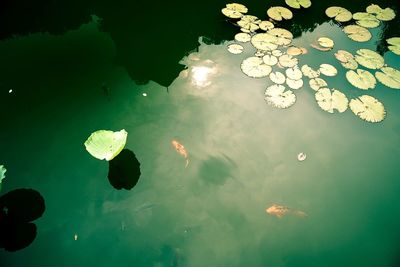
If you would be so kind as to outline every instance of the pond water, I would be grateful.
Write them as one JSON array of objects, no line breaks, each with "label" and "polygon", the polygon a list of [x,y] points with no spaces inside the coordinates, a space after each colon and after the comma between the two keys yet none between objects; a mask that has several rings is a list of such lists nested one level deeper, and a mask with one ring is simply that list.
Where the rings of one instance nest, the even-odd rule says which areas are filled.
[{"label": "pond water", "polygon": [[[352,86],[346,79],[346,70],[333,55],[339,48],[354,53],[362,47],[381,52],[387,65],[400,70],[399,56],[381,47],[386,45],[384,38],[399,36],[398,28],[391,21],[371,30],[373,38],[363,44],[348,39],[340,25],[325,17],[324,10],[329,4],[316,4],[309,10],[295,12],[295,20],[281,25],[296,34],[292,44],[308,48],[308,53],[299,57],[299,66],[306,64],[316,68],[322,63],[332,64],[339,71],[336,77],[324,77],[330,88],[340,89],[350,99],[365,94],[371,95],[384,104],[387,114],[381,123],[368,123],[355,116],[350,109],[341,114],[330,114],[320,109],[305,77],[303,89],[295,90],[296,103],[288,109],[278,109],[268,105],[264,99],[265,88],[273,84],[268,78],[250,78],[241,71],[241,61],[257,52],[249,43],[242,44],[245,52],[238,55],[229,54],[227,47],[239,29],[226,21],[220,11],[227,2],[209,4],[214,10],[204,27],[214,27],[221,37],[194,35],[201,33],[195,26],[190,41],[194,38],[197,46],[171,52],[180,55],[180,60],[166,63],[161,53],[168,53],[174,39],[163,48],[162,41],[143,65],[147,75],[141,79],[139,69],[146,56],[138,56],[139,61],[127,63],[120,59],[124,54],[107,25],[105,7],[112,7],[109,3],[75,29],[69,29],[61,34],[39,32],[3,39],[0,44],[2,130],[0,134],[0,163],[8,169],[2,184],[1,195],[19,188],[31,188],[37,190],[45,200],[45,212],[36,220],[37,234],[33,242],[25,248],[14,252],[0,250],[1,266],[148,266],[394,266],[400,266],[400,145],[400,94],[378,82],[374,90],[363,91]],[[125,148],[133,151],[140,163],[141,177],[131,190],[117,190],[107,181],[109,162],[94,159],[85,149],[84,143],[91,133],[101,129],[117,131],[124,129],[129,133]],[[330,38],[336,43],[332,51],[322,52],[309,46],[322,35]],[[289,206],[294,212],[280,218],[267,213],[265,209],[274,204]],[[273,5],[285,5],[284,1],[274,1],[267,5],[249,4],[249,13],[264,18],[266,9]],[[354,12],[362,10],[371,3],[348,4],[340,0],[337,4]],[[188,152],[188,164],[171,144],[171,140],[178,140]],[[398,1],[380,1],[382,7],[391,7],[399,14]],[[136,55],[145,45],[139,43],[127,57]],[[305,152],[305,161],[299,161],[297,155]],[[131,44],[141,37],[132,33]],[[158,42],[156,36],[148,36],[148,41]],[[308,216],[296,216],[301,210]],[[187,31],[181,27],[173,31]]]}]

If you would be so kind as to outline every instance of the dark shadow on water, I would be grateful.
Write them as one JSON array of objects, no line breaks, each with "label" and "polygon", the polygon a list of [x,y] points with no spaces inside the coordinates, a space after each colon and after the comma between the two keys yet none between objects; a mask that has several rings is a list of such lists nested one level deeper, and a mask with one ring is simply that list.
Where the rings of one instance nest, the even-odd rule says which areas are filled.
[{"label": "dark shadow on water", "polygon": [[41,217],[45,210],[45,203],[43,198],[40,193],[32,189],[18,189],[11,191],[0,197],[0,248],[3,248],[8,251],[16,251],[26,247],[32,243],[36,236],[36,225],[30,222]]},{"label": "dark shadow on water", "polygon": [[233,177],[234,164],[228,159],[215,157],[210,157],[201,164],[199,172],[199,175],[202,180],[209,184],[218,185],[223,185],[228,179]]},{"label": "dark shadow on water", "polygon": [[123,188],[129,190],[133,188],[137,183],[139,179],[141,174],[140,167],[140,163],[133,152],[127,149],[123,149],[116,157],[109,162],[109,167],[108,178],[110,183],[114,188],[119,190]]}]

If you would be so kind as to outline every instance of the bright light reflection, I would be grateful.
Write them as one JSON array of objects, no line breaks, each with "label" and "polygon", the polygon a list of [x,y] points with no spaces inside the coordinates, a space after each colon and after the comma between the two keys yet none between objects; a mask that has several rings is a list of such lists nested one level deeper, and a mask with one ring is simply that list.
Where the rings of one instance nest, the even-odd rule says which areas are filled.
[{"label": "bright light reflection", "polygon": [[192,83],[197,86],[200,87],[205,87],[211,84],[211,83],[210,79],[209,81],[210,75],[215,73],[215,68],[213,68],[202,66],[195,66],[194,68],[193,66],[191,70],[192,74]]}]

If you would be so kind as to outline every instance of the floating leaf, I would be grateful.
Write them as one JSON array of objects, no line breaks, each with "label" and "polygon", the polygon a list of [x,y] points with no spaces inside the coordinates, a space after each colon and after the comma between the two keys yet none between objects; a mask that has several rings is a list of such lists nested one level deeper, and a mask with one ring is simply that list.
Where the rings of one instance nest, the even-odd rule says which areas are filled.
[{"label": "floating leaf", "polygon": [[259,28],[262,30],[267,31],[274,28],[275,27],[273,23],[269,21],[261,21],[259,24]]},{"label": "floating leaf", "polygon": [[265,51],[261,50],[257,50],[254,55],[257,57],[263,57],[265,55]]},{"label": "floating leaf", "polygon": [[348,104],[348,100],[346,96],[341,92],[335,89],[331,90],[327,88],[320,88],[315,94],[315,98],[317,102],[321,109],[330,113],[334,113],[334,110],[336,110],[340,113],[341,113],[347,110]]},{"label": "floating leaf", "polygon": [[360,89],[365,90],[371,89],[375,88],[376,84],[376,80],[374,76],[368,71],[360,69],[357,69],[357,72],[356,72],[352,70],[347,71],[346,76],[347,80],[354,86]]},{"label": "floating leaf", "polygon": [[268,76],[272,69],[271,67],[265,64],[264,64],[262,59],[258,57],[250,57],[242,61],[241,68],[243,72],[243,73],[250,77],[255,78],[259,78]]},{"label": "floating leaf", "polygon": [[351,100],[349,106],[353,113],[362,119],[368,122],[379,122],[383,120],[385,118],[386,112],[384,108],[383,104],[373,97],[368,95],[363,95],[359,97]]},{"label": "floating leaf", "polygon": [[278,62],[278,58],[272,55],[265,55],[263,58],[264,63],[268,65],[273,66],[277,64]]},{"label": "floating leaf", "polygon": [[378,69],[384,66],[384,59],[381,55],[374,51],[367,49],[360,49],[356,51],[357,55],[355,56],[355,60],[361,65],[367,68],[372,69]]},{"label": "floating leaf", "polygon": [[337,21],[340,22],[346,22],[351,20],[352,18],[352,13],[346,9],[342,7],[334,6],[327,8],[325,12],[328,17],[333,18]]},{"label": "floating leaf", "polygon": [[332,49],[334,45],[334,43],[332,39],[325,37],[321,37],[317,40],[319,44],[319,45],[325,48],[329,48]]},{"label": "floating leaf", "polygon": [[390,67],[384,67],[379,70],[383,72],[376,72],[375,75],[378,80],[380,82],[388,87],[395,89],[400,89],[400,71]]},{"label": "floating leaf", "polygon": [[371,33],[365,28],[357,25],[349,25],[345,27],[344,27],[343,31],[347,34],[348,37],[354,41],[360,42],[364,42],[369,41],[372,37]]},{"label": "floating leaf", "polygon": [[275,44],[285,46],[283,45],[288,45],[292,42],[293,36],[293,34],[289,31],[285,29],[279,28],[274,28],[270,30],[269,29],[268,33],[276,38]]},{"label": "floating leaf", "polygon": [[270,7],[267,11],[268,16],[272,19],[276,21],[282,21],[282,19],[288,20],[292,18],[293,17],[293,13],[288,9],[284,7],[280,6],[276,6],[274,7]]},{"label": "floating leaf", "polygon": [[400,55],[400,37],[393,37],[386,40],[389,45],[390,43],[390,46],[388,46],[388,49],[397,55]]},{"label": "floating leaf", "polygon": [[285,87],[282,85],[272,85],[267,88],[265,92],[265,99],[267,103],[275,107],[280,108],[287,108],[291,106],[295,103],[296,99],[296,97],[291,90],[289,90],[285,91]]},{"label": "floating leaf", "polygon": [[274,83],[277,84],[281,84],[285,83],[286,79],[285,75],[282,73],[277,71],[275,72],[271,72],[269,76],[270,80]]},{"label": "floating leaf", "polygon": [[279,64],[283,67],[293,67],[297,65],[298,63],[298,59],[293,57],[290,55],[285,54],[279,57]]},{"label": "floating leaf", "polygon": [[320,72],[319,70],[315,70],[310,67],[307,65],[303,65],[301,68],[301,70],[304,76],[305,76],[311,79],[316,78],[320,76]]},{"label": "floating leaf", "polygon": [[357,24],[360,26],[367,28],[374,28],[379,26],[380,24],[380,20],[379,20],[373,15],[369,13],[363,12],[358,12],[354,14],[353,15],[353,19],[355,19]]},{"label": "floating leaf", "polygon": [[281,50],[276,49],[272,51],[271,50],[271,54],[277,57],[279,57],[283,54]]},{"label": "floating leaf", "polygon": [[286,69],[286,75],[288,78],[293,80],[297,80],[301,79],[303,75],[300,69],[296,66],[297,67],[294,67]]},{"label": "floating leaf", "polygon": [[236,41],[245,43],[250,41],[251,40],[251,36],[250,34],[241,32],[241,33],[236,34],[234,38]]},{"label": "floating leaf", "polygon": [[251,15],[245,15],[241,17],[241,18],[237,23],[241,28],[242,32],[244,29],[250,32],[254,32],[259,29],[259,28],[258,24],[262,21],[255,16]]},{"label": "floating leaf", "polygon": [[309,82],[310,87],[314,90],[317,91],[321,88],[326,87],[327,85],[326,81],[321,78],[313,78],[315,79],[310,79]]},{"label": "floating leaf", "polygon": [[268,50],[273,50],[277,48],[278,46],[276,43],[278,38],[268,33],[259,33],[252,36],[251,41],[251,42],[256,49],[267,51]]},{"label": "floating leaf", "polygon": [[396,15],[393,9],[389,8],[382,9],[380,6],[373,4],[372,4],[366,8],[366,10],[368,13],[373,14],[377,17],[376,18],[382,21],[389,21],[395,18]]},{"label": "floating leaf", "polygon": [[292,46],[288,48],[286,53],[290,55],[295,56],[305,54],[307,53],[307,50],[304,48],[302,47]]},{"label": "floating leaf", "polygon": [[225,8],[222,9],[222,13],[227,17],[235,19],[240,18],[243,16],[243,13],[247,13],[248,11],[247,7],[241,4],[233,3],[229,3],[231,4],[227,4]]},{"label": "floating leaf", "polygon": [[286,78],[286,84],[292,89],[300,89],[303,85],[303,80],[301,79],[296,80],[288,78]]},{"label": "floating leaf", "polygon": [[301,7],[305,8],[309,8],[311,5],[311,1],[309,0],[285,0],[285,3],[289,6],[293,8],[300,9]]},{"label": "floating leaf", "polygon": [[375,15],[381,12],[382,12],[382,8],[380,6],[375,4],[373,4],[369,5],[366,9],[367,13],[373,14]]},{"label": "floating leaf", "polygon": [[110,161],[120,153],[124,147],[126,143],[127,135],[128,133],[123,129],[120,131],[115,132],[107,130],[100,130],[95,132],[91,134],[84,144],[88,152],[94,157],[101,160],[106,159],[104,160]]},{"label": "floating leaf", "polygon": [[333,66],[329,64],[324,64],[326,63],[322,64],[321,64],[319,69],[320,73],[321,73],[326,76],[336,76],[337,74],[337,69]]},{"label": "floating leaf", "polygon": [[355,60],[354,56],[350,53],[344,50],[338,50],[337,53],[334,54],[336,58],[337,59],[341,62],[342,66],[348,69],[352,69],[354,70],[358,68],[358,64]]},{"label": "floating leaf", "polygon": [[329,48],[323,47],[318,44],[311,43],[310,46],[314,48],[315,49],[319,50],[320,51],[327,52],[325,51],[329,51],[333,48]]},{"label": "floating leaf", "polygon": [[238,44],[229,44],[228,47],[227,46],[229,52],[233,54],[240,54],[242,53],[244,49],[242,45]]}]

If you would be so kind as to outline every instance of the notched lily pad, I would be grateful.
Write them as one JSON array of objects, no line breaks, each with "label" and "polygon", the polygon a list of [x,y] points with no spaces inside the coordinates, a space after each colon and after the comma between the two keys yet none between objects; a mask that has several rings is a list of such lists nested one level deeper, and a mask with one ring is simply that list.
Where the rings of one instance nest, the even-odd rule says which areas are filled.
[{"label": "notched lily pad", "polygon": [[264,56],[263,55],[263,59],[264,63],[270,66],[273,66],[277,64],[278,62],[278,58],[272,55],[268,55],[268,54]]},{"label": "notched lily pad", "polygon": [[380,82],[386,86],[395,89],[400,89],[400,71],[390,67],[384,67],[379,70],[382,72],[376,72],[375,75],[379,82]]},{"label": "notched lily pad", "polygon": [[317,102],[321,109],[330,113],[334,113],[335,109],[336,110],[340,113],[342,113],[347,110],[348,104],[349,102],[346,96],[341,92],[335,89],[331,90],[327,88],[320,88],[315,94],[315,98]]},{"label": "notched lily pad", "polygon": [[353,70],[351,70],[347,71],[346,76],[347,80],[354,86],[358,88],[363,90],[374,89],[376,85],[376,80],[374,76],[368,71],[367,70],[357,69],[357,73]]},{"label": "notched lily pad", "polygon": [[300,69],[296,66],[297,67],[294,67],[286,69],[286,74],[287,78],[294,80],[298,80],[302,78],[303,75]]},{"label": "notched lily pad", "polygon": [[288,20],[292,18],[293,17],[293,13],[287,8],[280,6],[276,6],[274,7],[270,7],[267,11],[267,15],[272,19],[276,21],[282,21],[283,19]]},{"label": "notched lily pad", "polygon": [[286,53],[293,56],[297,56],[299,55],[306,54],[308,52],[306,48],[294,46],[290,46],[287,50]]},{"label": "notched lily pad", "polygon": [[241,54],[244,50],[243,46],[239,44],[235,44],[236,43],[232,44],[229,44],[227,47],[228,51],[233,54]]},{"label": "notched lily pad", "polygon": [[397,55],[400,55],[400,37],[393,37],[386,40],[388,44],[389,44],[388,49]]},{"label": "notched lily pad", "polygon": [[285,0],[285,3],[289,6],[296,9],[300,9],[301,7],[305,8],[309,8],[311,5],[312,4],[310,0]]},{"label": "notched lily pad", "polygon": [[373,15],[369,13],[363,12],[358,12],[353,14],[353,19],[356,20],[356,24],[363,27],[368,28],[374,28],[379,26],[380,24],[380,20],[379,20]]},{"label": "notched lily pad", "polygon": [[107,130],[100,130],[95,132],[91,134],[84,144],[87,151],[94,157],[101,160],[106,159],[104,160],[110,161],[120,153],[124,147],[126,143],[127,135],[128,133],[123,129],[120,131],[115,132]]},{"label": "notched lily pad", "polygon": [[339,50],[334,54],[336,58],[337,59],[341,62],[342,66],[346,68],[346,69],[350,69],[354,70],[358,68],[358,64],[355,60],[354,56],[350,53],[344,50]]},{"label": "notched lily pad", "polygon": [[243,30],[247,30],[249,32],[254,32],[259,29],[259,25],[258,25],[261,21],[256,16],[250,15],[245,15],[241,17],[241,18],[237,23],[241,28],[242,32]]},{"label": "notched lily pad", "polygon": [[319,45],[325,48],[330,48],[331,50],[334,46],[334,41],[331,39],[327,37],[320,37],[319,39],[318,37],[318,41],[317,39]]},{"label": "notched lily pad", "polygon": [[342,7],[334,6],[327,8],[325,12],[328,17],[333,18],[337,21],[340,22],[346,22],[351,20],[352,18],[352,13],[346,9]]},{"label": "notched lily pad", "polygon": [[312,78],[314,79],[310,79],[309,82],[310,87],[314,90],[317,91],[321,88],[326,87],[327,85],[326,81],[321,78]]},{"label": "notched lily pad", "polygon": [[241,4],[235,3],[229,3],[231,4],[227,4],[226,7],[221,10],[224,15],[229,18],[237,19],[242,17],[244,13],[247,13],[248,11],[247,7]]},{"label": "notched lily pad", "polygon": [[383,104],[373,97],[368,95],[363,95],[359,97],[351,100],[349,106],[353,113],[362,119],[368,122],[372,122],[374,123],[382,121],[385,118],[386,112],[384,107]]},{"label": "notched lily pad", "polygon": [[242,32],[237,34],[236,34],[234,38],[236,41],[244,43],[249,42],[251,39],[251,35],[247,33]]},{"label": "notched lily pad", "polygon": [[296,99],[296,97],[291,90],[289,90],[285,91],[285,87],[282,85],[271,85],[266,89],[265,94],[265,100],[266,100],[268,104],[281,109],[290,107],[291,106],[295,103]]},{"label": "notched lily pad", "polygon": [[348,37],[354,41],[361,42],[365,42],[369,41],[372,37],[372,34],[366,28],[356,25],[348,25],[343,28],[343,30],[347,35]]},{"label": "notched lily pad", "polygon": [[321,64],[319,69],[320,73],[321,73],[326,76],[336,76],[338,71],[337,70],[335,67],[329,64],[323,63],[325,64]]},{"label": "notched lily pad", "polygon": [[376,16],[376,18],[382,21],[389,21],[394,19],[396,15],[393,9],[389,8],[382,9],[379,5],[374,4],[370,4],[366,9],[367,12]]},{"label": "notched lily pad", "polygon": [[290,56],[292,55],[283,54],[283,55],[279,57],[279,64],[283,67],[289,68],[292,67],[296,66],[298,63],[298,59],[294,57]]},{"label": "notched lily pad", "polygon": [[372,69],[378,69],[384,66],[384,59],[381,55],[374,51],[367,49],[360,49],[356,51],[357,55],[355,56],[355,60],[361,65],[367,68]]},{"label": "notched lily pad", "polygon": [[272,70],[272,68],[264,63],[262,59],[254,56],[255,57],[250,57],[244,60],[243,61],[241,65],[241,69],[243,73],[250,77],[255,78],[259,78],[268,76]]},{"label": "notched lily pad", "polygon": [[276,39],[275,44],[285,46],[283,45],[288,45],[292,42],[293,36],[293,34],[289,31],[285,29],[279,28],[274,28],[270,30],[269,29],[268,34],[269,34],[275,37],[276,37]]},{"label": "notched lily pad", "polygon": [[259,33],[252,36],[251,41],[252,45],[257,49],[265,51],[272,50],[276,49],[278,46],[276,43],[278,39],[274,36],[268,33]]},{"label": "notched lily pad", "polygon": [[278,71],[274,72],[271,72],[269,76],[270,80],[274,83],[277,84],[281,84],[285,83],[286,79],[285,75],[282,73]]},{"label": "notched lily pad", "polygon": [[303,75],[311,79],[316,78],[320,76],[320,72],[319,70],[315,70],[310,67],[306,64],[301,67],[301,72],[302,70]]},{"label": "notched lily pad", "polygon": [[261,21],[259,24],[259,28],[262,30],[267,31],[274,28],[275,27],[273,23],[269,21]]},{"label": "notched lily pad", "polygon": [[286,79],[286,83],[291,89],[295,89],[295,90],[299,89],[303,87],[303,80],[301,79],[296,79],[298,80],[287,78]]}]

